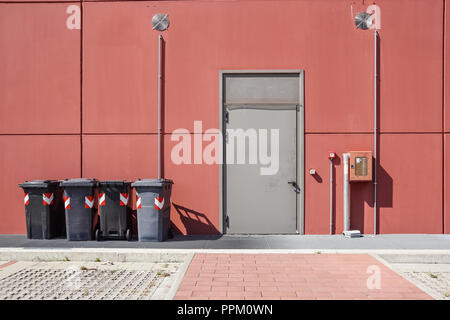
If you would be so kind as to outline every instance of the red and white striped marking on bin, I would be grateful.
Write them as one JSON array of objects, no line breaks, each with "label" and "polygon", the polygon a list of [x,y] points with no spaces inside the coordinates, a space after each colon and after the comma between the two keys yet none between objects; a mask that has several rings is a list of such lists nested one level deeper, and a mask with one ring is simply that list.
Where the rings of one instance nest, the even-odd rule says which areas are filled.
[{"label": "red and white striped marking on bin", "polygon": [[120,193],[120,206],[127,206],[129,198],[129,197],[128,193]]},{"label": "red and white striped marking on bin", "polygon": [[25,193],[24,196],[24,205],[29,205],[29,194]]},{"label": "red and white striped marking on bin", "polygon": [[142,201],[140,196],[136,195],[137,197],[136,203],[136,207],[137,209],[141,209],[142,207]]},{"label": "red and white striped marking on bin", "polygon": [[64,203],[65,209],[70,209],[70,197],[64,197]]},{"label": "red and white striped marking on bin", "polygon": [[155,197],[154,204],[155,202],[155,208],[156,210],[160,210],[164,207],[164,203],[165,203],[164,197]]},{"label": "red and white striped marking on bin", "polygon": [[85,208],[93,208],[94,202],[94,197],[92,196],[85,196]]},{"label": "red and white striped marking on bin", "polygon": [[54,199],[54,194],[52,193],[43,193],[43,205],[46,206],[51,205],[55,202],[53,201]]},{"label": "red and white striped marking on bin", "polygon": [[99,205],[101,206],[105,206],[105,193],[99,193]]}]

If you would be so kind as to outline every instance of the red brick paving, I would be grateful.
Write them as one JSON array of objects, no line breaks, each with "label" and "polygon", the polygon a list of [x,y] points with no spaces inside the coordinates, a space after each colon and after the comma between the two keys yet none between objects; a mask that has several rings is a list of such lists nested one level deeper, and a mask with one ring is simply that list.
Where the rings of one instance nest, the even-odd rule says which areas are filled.
[{"label": "red brick paving", "polygon": [[[268,299],[272,300],[287,299],[419,299],[432,299],[430,296],[371,256],[363,254],[196,254],[193,259],[177,292],[175,299],[191,299],[196,300],[219,299],[232,299],[241,300]],[[367,268],[372,265],[379,266],[381,278],[381,289],[368,289],[367,280],[372,274],[367,272]]]}]

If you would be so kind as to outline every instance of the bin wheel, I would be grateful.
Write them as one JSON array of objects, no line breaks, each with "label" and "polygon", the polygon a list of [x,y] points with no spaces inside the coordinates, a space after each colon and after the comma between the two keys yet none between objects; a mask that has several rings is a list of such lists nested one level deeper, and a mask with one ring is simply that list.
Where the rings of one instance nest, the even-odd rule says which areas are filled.
[{"label": "bin wheel", "polygon": [[95,237],[96,241],[100,241],[101,240],[101,236],[100,231],[99,229],[96,229],[95,233]]},{"label": "bin wheel", "polygon": [[130,229],[127,229],[126,232],[126,239],[127,241],[131,241],[131,234]]}]

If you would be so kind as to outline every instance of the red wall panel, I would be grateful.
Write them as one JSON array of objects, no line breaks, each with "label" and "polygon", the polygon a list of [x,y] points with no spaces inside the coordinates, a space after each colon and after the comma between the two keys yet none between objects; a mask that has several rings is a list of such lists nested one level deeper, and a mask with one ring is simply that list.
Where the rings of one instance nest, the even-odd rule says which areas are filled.
[{"label": "red wall panel", "polygon": [[66,9],[70,4],[0,4],[0,133],[77,133],[80,129],[80,30],[69,30],[66,26],[67,13]]},{"label": "red wall panel", "polygon": [[106,180],[122,180],[120,179],[134,180],[140,178],[148,178],[157,177],[157,135],[83,135],[83,176]]},{"label": "red wall panel", "polygon": [[[174,183],[172,193],[172,207],[171,216],[177,232],[185,234],[216,234],[222,231],[219,226],[219,166],[216,164],[212,165],[202,164],[183,164],[177,165],[170,159],[172,147],[179,142],[171,141],[170,136],[166,136],[164,144],[165,146],[165,177],[173,179]],[[190,134],[192,143],[194,136]],[[193,148],[191,153],[193,157]]]},{"label": "red wall panel", "polygon": [[24,136],[0,136],[0,150],[2,150],[2,154],[0,158],[0,174],[1,178],[0,191],[0,234],[7,234],[26,233],[24,205],[23,204],[23,190],[17,185],[27,180],[44,179],[59,179],[79,177],[80,171],[80,142],[78,136],[62,136],[56,135],[46,136],[42,135]]},{"label": "red wall panel", "polygon": [[[368,131],[372,127],[371,96],[372,78],[359,76],[371,73],[371,34],[355,30],[348,3],[340,1],[265,1],[185,2],[161,2],[156,7],[144,2],[87,3],[84,7],[84,81],[84,132],[156,132],[157,78],[157,32],[152,30],[150,22],[153,13],[166,12],[170,16],[171,24],[164,36],[166,42],[165,51],[165,120],[167,132],[181,127],[193,130],[193,120],[203,120],[205,127],[218,127],[218,83],[219,71],[225,69],[305,69],[307,103],[306,130],[315,132],[358,131]],[[317,17],[332,16],[326,26]]]},{"label": "red wall panel", "polygon": [[[164,36],[166,41],[165,81],[166,99],[166,123],[168,131],[181,127],[192,129],[192,119],[202,120],[209,126],[217,126],[218,71],[222,69],[305,69],[306,81],[305,85],[308,107],[306,111],[306,132],[366,132],[372,130],[373,54],[372,32],[356,30],[351,19],[349,1],[285,1],[258,1],[258,10],[254,10],[255,1],[208,3],[202,2],[183,2],[160,3],[159,8],[149,7],[144,3],[89,3],[85,5],[85,23],[91,27],[86,30],[85,50],[85,107],[90,114],[85,120],[85,129],[90,132],[113,130],[124,132],[154,131],[156,123],[147,121],[156,112],[157,34],[150,28],[150,18],[157,10],[169,13],[172,24]],[[442,119],[441,82],[442,76],[442,2],[406,1],[383,1],[379,3],[382,11],[381,48],[381,130],[388,132],[440,131]],[[325,25],[316,16],[333,16]],[[106,128],[94,126],[107,113],[109,118],[101,120]],[[292,30],[315,30],[312,36]]]},{"label": "red wall panel", "polygon": [[445,132],[450,133],[450,10],[449,5],[450,7],[450,2],[446,0],[445,3],[446,4],[445,11],[445,22],[444,20],[445,26],[444,59],[445,59],[444,64],[444,73],[445,79],[444,77],[445,84],[444,91],[445,89],[444,96],[445,100],[444,101],[444,128]]},{"label": "red wall panel", "polygon": [[[308,134],[305,138],[305,146],[306,150],[305,157],[305,234],[328,234],[330,219],[330,165],[327,152],[332,151],[336,152],[337,158],[334,162],[333,207],[333,233],[342,233],[343,229],[343,159],[342,154],[349,151],[358,151],[373,150],[373,137],[368,134]],[[358,229],[364,233],[373,233],[373,183],[369,182],[351,183],[351,229]],[[309,169],[316,169],[317,175],[313,176],[309,174]]]},{"label": "red wall panel", "polygon": [[151,21],[152,13],[156,8],[150,8],[147,2],[137,3],[117,2],[119,3],[89,3],[84,5],[83,22],[86,27],[83,36],[83,128],[85,133],[157,133],[157,96],[158,58],[157,33],[152,30]]},{"label": "red wall panel", "polygon": [[379,220],[379,233],[442,233],[442,150],[442,134],[382,134],[380,141],[381,149],[379,154],[380,162],[379,176],[381,181],[378,187],[380,191],[378,199],[380,207]]},{"label": "red wall panel", "polygon": [[444,139],[445,142],[444,147],[444,233],[449,234],[450,232],[450,134],[445,134]]},{"label": "red wall panel", "polygon": [[405,0],[389,1],[376,1],[381,9],[380,52],[381,67],[380,72],[380,128],[382,132],[440,132],[442,127],[442,42],[443,28],[442,24],[443,10],[442,1],[413,0]]},{"label": "red wall panel", "polygon": [[[437,134],[433,135],[417,134],[412,135],[395,134],[391,135],[383,134],[380,140],[379,164],[378,173],[377,203],[379,208],[378,229],[380,233],[442,233],[442,228],[442,152],[441,135]],[[305,161],[305,233],[310,234],[324,234],[329,233],[329,163],[327,156],[328,151],[332,150],[336,152],[340,158],[336,161],[335,170],[335,195],[334,206],[335,233],[341,233],[343,225],[342,196],[342,153],[348,151],[372,150],[373,142],[371,135],[315,135],[307,135],[305,142],[307,150]],[[351,183],[351,228],[358,229],[365,233],[373,233],[373,183]],[[320,178],[314,177],[309,174],[310,167],[316,169]]]},{"label": "red wall panel", "polygon": [[[41,0],[25,0],[27,1],[21,0],[0,0],[0,3],[21,3],[25,2],[29,3],[38,2],[44,2]],[[46,0],[44,1],[50,3],[55,2],[72,2],[74,1],[66,0]]]}]

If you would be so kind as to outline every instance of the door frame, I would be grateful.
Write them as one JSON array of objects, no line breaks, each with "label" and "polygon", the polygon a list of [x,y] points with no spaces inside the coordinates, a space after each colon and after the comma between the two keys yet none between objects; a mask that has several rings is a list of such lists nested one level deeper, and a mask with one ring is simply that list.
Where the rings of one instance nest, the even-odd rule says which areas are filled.
[{"label": "door frame", "polygon": [[[297,74],[299,77],[299,106],[297,114],[297,182],[300,188],[300,192],[297,198],[296,208],[297,234],[304,235],[304,198],[305,194],[304,189],[304,167],[305,159],[304,126],[304,69],[291,69],[247,70],[244,69],[240,70],[219,70],[219,130],[225,138],[224,131],[226,128],[224,116],[224,102],[225,97],[224,92],[224,79],[226,75],[233,74],[284,74]],[[226,234],[227,229],[225,224],[226,214],[226,165],[225,150],[226,146],[225,139],[223,139],[223,145],[222,164],[219,165],[219,229],[222,234]]]}]

